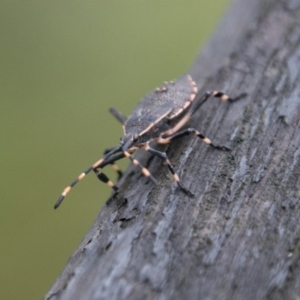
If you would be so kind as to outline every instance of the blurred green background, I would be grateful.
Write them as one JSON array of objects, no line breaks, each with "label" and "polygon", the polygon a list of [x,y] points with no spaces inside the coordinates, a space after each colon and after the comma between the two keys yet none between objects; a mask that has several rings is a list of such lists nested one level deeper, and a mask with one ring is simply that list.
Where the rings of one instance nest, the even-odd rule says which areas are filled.
[{"label": "blurred green background", "polygon": [[[0,57],[1,77],[0,100],[1,161],[0,230],[1,249],[0,264],[0,299],[40,299],[48,290],[65,265],[68,259],[94,220],[110,193],[109,187],[99,182],[93,175],[89,176],[69,194],[62,206],[56,212],[52,206],[61,192],[76,176],[102,156],[103,149],[117,144],[122,133],[121,127],[108,112],[109,106],[116,106],[127,116],[142,96],[166,80],[174,79],[187,71],[192,64],[201,46],[210,35],[229,1],[220,0],[176,1],[32,1],[2,0],[0,11]],[[107,173],[115,180],[115,174],[108,169]],[[127,161],[120,163],[125,168]],[[89,200],[85,204],[82,199]]]}]

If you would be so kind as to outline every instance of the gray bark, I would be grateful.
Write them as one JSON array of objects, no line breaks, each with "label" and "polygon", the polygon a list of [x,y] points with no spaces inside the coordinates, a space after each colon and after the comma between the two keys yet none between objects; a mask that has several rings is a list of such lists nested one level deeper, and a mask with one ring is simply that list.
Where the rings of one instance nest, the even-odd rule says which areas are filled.
[{"label": "gray bark", "polygon": [[158,180],[160,184],[156,187],[131,166],[120,182],[120,200],[115,200],[103,208],[93,226],[69,261],[65,269],[52,287],[45,299],[259,299],[299,299],[300,295],[300,141],[300,0],[237,0],[232,5],[217,31],[198,57],[191,71],[193,77],[202,91],[213,89],[225,91],[233,97],[247,91],[248,97],[233,104],[223,103],[213,98],[203,105],[190,123],[217,144],[224,144],[234,149],[229,153],[212,149],[192,135],[172,143],[167,152],[183,182],[197,197],[190,198],[177,189],[166,167],[162,165],[160,159],[141,154],[140,159]]}]

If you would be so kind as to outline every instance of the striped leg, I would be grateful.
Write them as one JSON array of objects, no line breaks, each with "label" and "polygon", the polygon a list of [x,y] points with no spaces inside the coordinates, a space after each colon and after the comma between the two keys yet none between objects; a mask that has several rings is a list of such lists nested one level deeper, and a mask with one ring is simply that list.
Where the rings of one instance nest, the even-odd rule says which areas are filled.
[{"label": "striped leg", "polygon": [[134,165],[139,167],[141,170],[142,174],[146,177],[148,177],[154,184],[158,184],[157,183],[156,179],[152,176],[148,169],[143,166],[139,163],[139,161],[132,157],[132,155],[127,151],[125,151],[123,152],[125,156],[131,160]]},{"label": "striped leg", "polygon": [[70,185],[66,187],[56,202],[54,206],[55,209],[58,208],[66,196],[75,185],[80,181],[89,173],[93,170],[101,181],[104,182],[117,192],[118,190],[117,186],[116,186],[109,180],[107,176],[99,171],[99,168],[102,168],[111,163],[124,157],[124,153],[120,153],[110,158],[108,158],[105,162],[103,158],[99,160],[90,167],[87,169],[76,178]]},{"label": "striped leg", "polygon": [[210,92],[205,92],[207,93],[214,97],[219,98],[223,101],[234,102],[239,100],[243,98],[248,94],[244,93],[243,93],[238,96],[234,98],[229,97],[229,96],[222,92],[218,91],[208,91]]},{"label": "striped leg", "polygon": [[192,193],[181,184],[179,177],[175,171],[166,153],[165,152],[161,152],[150,147],[148,143],[146,143],[144,150],[148,152],[159,157],[164,160],[167,165],[170,172],[171,172],[175,182],[177,183],[178,187],[191,197],[192,197],[195,195]]},{"label": "striped leg", "polygon": [[161,144],[165,144],[169,143],[173,140],[175,140],[182,137],[190,134],[193,133],[198,137],[206,144],[216,149],[220,150],[231,151],[231,149],[225,146],[216,145],[211,142],[211,140],[203,135],[195,129],[193,128],[188,128],[186,129],[176,133],[171,136],[164,138],[160,138],[156,141]]},{"label": "striped leg", "polygon": [[102,172],[102,168],[101,167],[97,167],[99,168],[93,169],[93,170],[97,177],[100,181],[105,183],[116,192],[120,191],[119,190],[117,186]]},{"label": "striped leg", "polygon": [[227,101],[231,103],[239,100],[243,98],[248,94],[244,93],[243,93],[236,97],[237,98],[232,98],[225,94],[225,93],[218,91],[206,91],[204,95],[203,94],[197,102],[197,99],[194,100],[195,106],[192,110],[191,115],[196,111],[198,110],[200,106],[206,102],[209,98],[210,97],[220,98],[222,101],[227,102]]}]

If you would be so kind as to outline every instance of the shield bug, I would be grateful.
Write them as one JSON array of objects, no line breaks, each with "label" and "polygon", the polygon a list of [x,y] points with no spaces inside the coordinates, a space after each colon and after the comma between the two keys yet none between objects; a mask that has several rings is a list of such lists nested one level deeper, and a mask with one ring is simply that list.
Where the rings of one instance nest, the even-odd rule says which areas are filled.
[{"label": "shield bug", "polygon": [[127,118],[115,109],[109,109],[112,114],[123,126],[124,135],[117,146],[106,151],[103,157],[83,172],[68,186],[64,190],[58,199],[54,207],[57,208],[71,189],[90,172],[94,171],[99,180],[105,183],[117,193],[119,189],[101,170],[110,163],[121,176],[121,172],[114,163],[121,158],[126,157],[131,160],[133,164],[140,168],[141,172],[155,183],[156,181],[151,174],[148,169],[141,165],[132,155],[136,150],[141,148],[150,153],[157,156],[163,160],[167,166],[179,188],[191,197],[193,194],[183,186],[166,153],[157,150],[151,147],[149,142],[155,142],[161,144],[167,144],[174,140],[190,134],[193,134],[200,138],[206,144],[216,149],[225,150],[231,150],[224,146],[219,146],[214,144],[197,130],[193,128],[181,129],[190,119],[203,103],[207,101],[209,97],[217,97],[224,101],[234,102],[245,95],[245,93],[234,99],[219,91],[209,91],[199,96],[196,84],[190,75],[185,75],[174,81],[166,82],[163,85],[144,97],[139,103],[133,111],[131,115]]}]

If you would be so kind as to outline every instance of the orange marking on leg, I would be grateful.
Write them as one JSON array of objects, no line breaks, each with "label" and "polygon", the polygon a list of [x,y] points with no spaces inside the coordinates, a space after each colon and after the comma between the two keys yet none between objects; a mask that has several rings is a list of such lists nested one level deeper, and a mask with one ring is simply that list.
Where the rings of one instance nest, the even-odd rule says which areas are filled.
[{"label": "orange marking on leg", "polygon": [[156,141],[160,144],[169,144],[170,143],[170,139],[158,138]]},{"label": "orange marking on leg", "polygon": [[99,166],[104,160],[102,157],[101,159],[97,161],[97,162],[92,165],[93,168],[95,168]]},{"label": "orange marking on leg", "polygon": [[80,174],[78,177],[78,181],[79,181],[85,177],[87,175],[84,173]]},{"label": "orange marking on leg", "polygon": [[150,177],[151,175],[149,171],[145,168],[143,166],[142,171],[143,175],[147,177]]},{"label": "orange marking on leg", "polygon": [[173,176],[173,177],[176,182],[180,182],[180,180],[177,174],[175,173]]},{"label": "orange marking on leg", "polygon": [[112,188],[114,187],[114,183],[113,182],[109,180],[107,183],[108,186]]},{"label": "orange marking on leg", "polygon": [[64,196],[65,197],[67,193],[71,190],[71,187],[69,186],[67,187],[66,187],[62,194],[62,196]]},{"label": "orange marking on leg", "polygon": [[139,162],[135,159],[133,159],[133,164],[136,166],[140,165],[139,164]]},{"label": "orange marking on leg", "polygon": [[222,101],[226,101],[230,98],[228,96],[224,94],[225,95],[222,95],[221,99]]},{"label": "orange marking on leg", "polygon": [[209,145],[211,144],[211,143],[210,139],[206,138],[205,139],[204,137],[203,142]]},{"label": "orange marking on leg", "polygon": [[122,170],[115,164],[112,164],[112,168],[117,172]]}]

